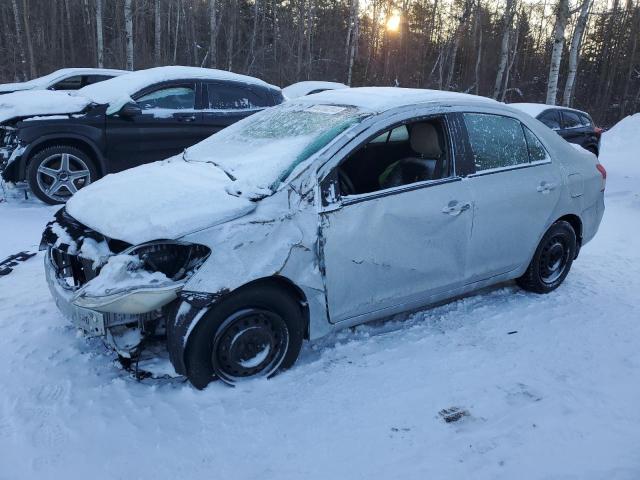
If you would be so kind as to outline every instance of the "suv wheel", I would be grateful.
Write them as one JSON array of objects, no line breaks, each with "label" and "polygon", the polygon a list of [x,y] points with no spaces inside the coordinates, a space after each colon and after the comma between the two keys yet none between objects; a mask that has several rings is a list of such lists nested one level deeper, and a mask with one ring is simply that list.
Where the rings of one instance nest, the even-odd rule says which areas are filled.
[{"label": "suv wheel", "polygon": [[63,145],[59,145],[45,148],[32,157],[27,168],[27,181],[31,190],[39,199],[49,204],[57,204],[64,203],[76,192],[98,178],[97,170],[91,158],[81,150],[75,147]]},{"label": "suv wheel", "polygon": [[291,367],[299,355],[303,337],[303,318],[300,306],[295,299],[278,287],[269,285],[260,285],[239,291],[212,308],[198,324],[190,336],[185,358],[188,379],[198,389],[204,389],[215,377],[230,385],[234,385],[241,381],[258,377],[273,377],[278,371]]},{"label": "suv wheel", "polygon": [[560,221],[553,224],[545,234],[539,244],[528,268],[524,275],[515,281],[524,289],[538,293],[548,293],[556,289],[564,280],[569,272],[576,253],[576,235],[572,226],[567,221]]}]

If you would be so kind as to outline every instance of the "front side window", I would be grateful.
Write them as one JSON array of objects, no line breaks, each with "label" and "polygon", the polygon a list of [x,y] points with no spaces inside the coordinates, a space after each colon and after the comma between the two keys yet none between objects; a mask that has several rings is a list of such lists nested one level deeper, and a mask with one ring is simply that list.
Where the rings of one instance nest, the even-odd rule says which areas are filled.
[{"label": "front side window", "polygon": [[473,156],[476,172],[514,166],[529,163],[529,154],[522,126],[518,120],[498,115],[487,114],[465,113],[464,117]]},{"label": "front side window", "polygon": [[548,127],[554,130],[558,130],[561,128],[560,123],[560,119],[559,114],[557,110],[551,110],[543,113],[537,118]]},{"label": "front side window", "polygon": [[375,135],[372,139],[352,152],[337,168],[337,175],[342,196],[365,194],[426,181],[443,179],[450,175],[450,156],[443,119],[438,117],[418,120],[388,129]]},{"label": "front side window", "polygon": [[164,109],[171,110],[195,109],[195,92],[192,87],[184,86],[175,86],[173,87],[165,87],[145,94],[137,98],[136,101],[142,110]]},{"label": "front side window", "polygon": [[247,88],[225,85],[214,85],[210,84],[208,87],[208,93],[209,109],[216,110],[244,110],[262,108],[268,106],[264,99],[260,98],[256,93]]}]

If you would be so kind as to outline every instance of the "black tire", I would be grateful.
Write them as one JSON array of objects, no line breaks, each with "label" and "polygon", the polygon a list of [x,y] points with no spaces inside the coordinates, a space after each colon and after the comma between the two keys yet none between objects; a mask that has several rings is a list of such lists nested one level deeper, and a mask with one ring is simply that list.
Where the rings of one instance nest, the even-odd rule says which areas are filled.
[{"label": "black tire", "polygon": [[[239,381],[255,377],[271,377],[280,371],[291,367],[299,356],[304,334],[304,321],[300,304],[290,295],[275,285],[257,285],[239,290],[213,307],[202,319],[191,333],[185,353],[185,363],[187,370],[187,377],[194,387],[203,390],[213,379],[218,378],[231,386]],[[255,365],[246,363],[258,358],[266,351],[265,356]],[[243,358],[247,355],[254,355],[251,359]]]},{"label": "black tire", "polygon": [[516,280],[519,286],[525,290],[537,293],[548,293],[556,289],[564,280],[569,272],[576,253],[577,243],[575,231],[567,221],[558,221],[552,225],[542,238],[530,263],[524,275]]},{"label": "black tire", "polygon": [[[39,199],[48,204],[62,204],[76,191],[82,188],[98,178],[98,172],[95,162],[83,151],[75,147],[67,145],[56,145],[43,149],[35,154],[28,163],[26,175],[30,189]],[[58,187],[54,192],[47,190],[47,186],[51,188]],[[66,156],[67,167],[65,171],[63,160]],[[72,177],[78,175],[77,179]],[[51,173],[42,173],[46,171]]]}]

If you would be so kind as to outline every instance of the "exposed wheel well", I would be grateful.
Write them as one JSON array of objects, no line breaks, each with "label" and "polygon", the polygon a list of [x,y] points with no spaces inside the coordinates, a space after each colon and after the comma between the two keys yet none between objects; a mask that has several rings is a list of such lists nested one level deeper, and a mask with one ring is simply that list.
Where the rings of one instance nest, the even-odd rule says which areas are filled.
[{"label": "exposed wheel well", "polygon": [[304,328],[304,338],[309,340],[309,329],[310,315],[306,297],[303,291],[290,280],[285,277],[277,275],[273,275],[275,276],[258,279],[250,282],[239,288],[243,289],[250,288],[257,285],[265,285],[267,284],[274,285],[285,291],[294,298],[299,303],[303,319],[305,323]]},{"label": "exposed wheel well", "polygon": [[88,157],[94,161],[96,169],[98,170],[100,178],[104,173],[101,163],[98,159],[96,153],[88,143],[78,139],[72,138],[55,138],[44,141],[36,146],[29,152],[29,156],[24,160],[23,171],[23,176],[26,171],[28,162],[36,155],[44,149],[55,146],[69,146],[77,148],[85,153]]},{"label": "exposed wheel well", "polygon": [[576,253],[576,259],[579,253],[582,243],[582,222],[580,218],[576,215],[572,214],[569,214],[564,216],[556,220],[559,221],[565,221],[569,223],[572,227],[576,235],[577,244]]}]

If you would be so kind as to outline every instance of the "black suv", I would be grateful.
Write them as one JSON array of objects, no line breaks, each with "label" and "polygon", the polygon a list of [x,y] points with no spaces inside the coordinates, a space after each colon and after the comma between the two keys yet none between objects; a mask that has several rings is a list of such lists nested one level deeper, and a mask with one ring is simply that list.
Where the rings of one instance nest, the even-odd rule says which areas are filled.
[{"label": "black suv", "polygon": [[[114,85],[121,86],[126,76],[130,78],[137,91],[129,95],[125,92],[121,97],[131,100],[121,104],[114,100],[109,103],[97,103],[93,100],[80,112],[16,119],[9,125],[2,126],[4,133],[0,147],[0,168],[5,181],[16,182],[26,180],[33,193],[44,202],[52,204],[65,202],[73,193],[104,175],[175,155],[223,128],[264,108],[281,103],[283,99],[280,89],[256,79],[208,69],[198,69],[212,72],[210,76],[199,73],[191,77],[167,79],[177,72],[176,67],[159,67],[149,78],[148,84],[141,87],[141,78],[146,79],[140,71],[100,83],[100,89],[113,96]],[[172,75],[156,73],[163,68],[174,68]],[[84,95],[82,88],[77,95]]]},{"label": "black suv", "polygon": [[565,107],[559,107],[541,104],[514,103],[509,105],[530,114],[555,131],[566,140],[571,143],[577,144],[597,155],[599,154],[599,143],[601,134],[603,130],[595,126],[593,121],[589,114],[585,112]]}]

